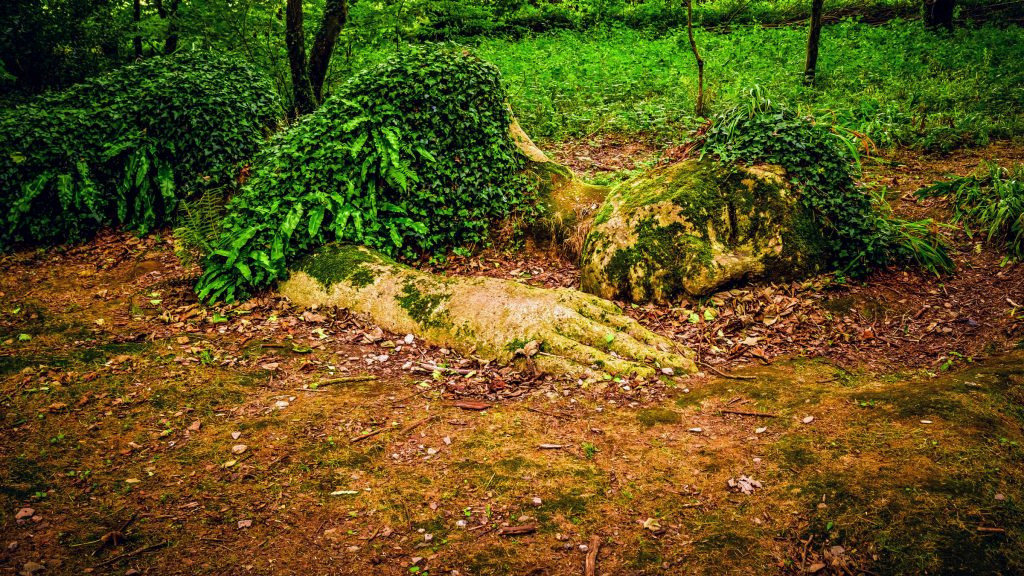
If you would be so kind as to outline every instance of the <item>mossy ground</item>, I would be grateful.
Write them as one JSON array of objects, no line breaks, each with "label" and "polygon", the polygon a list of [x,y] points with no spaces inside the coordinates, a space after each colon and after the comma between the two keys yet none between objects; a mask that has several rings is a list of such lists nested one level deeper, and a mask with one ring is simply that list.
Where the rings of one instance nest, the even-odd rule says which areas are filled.
[{"label": "mossy ground", "polygon": [[[842,370],[820,360],[797,359],[747,371],[753,382],[706,378],[686,381],[658,400],[635,403],[571,383],[547,385],[518,400],[473,413],[453,407],[428,376],[424,382],[363,359],[392,349],[353,343],[343,330],[330,345],[304,352],[303,325],[284,309],[271,324],[282,327],[247,340],[207,319],[182,332],[188,342],[155,329],[138,343],[113,336],[137,332],[139,325],[123,317],[124,300],[96,298],[96,287],[110,286],[117,269],[55,298],[54,289],[79,273],[71,268],[26,287],[4,276],[3,373],[0,377],[5,434],[0,443],[0,520],[5,542],[19,542],[0,556],[0,564],[19,569],[27,561],[43,562],[51,573],[122,573],[129,568],[163,574],[279,573],[408,574],[414,558],[432,574],[579,573],[583,555],[578,546],[599,533],[601,574],[712,574],[793,573],[840,545],[848,568],[883,574],[1017,573],[1023,570],[1024,433],[1024,357],[1019,354],[936,377],[921,370],[886,375]],[[94,541],[134,516],[125,546],[91,556]],[[378,375],[379,380],[297,391],[345,371]],[[726,481],[743,473],[761,481],[764,487],[749,496],[728,491]],[[498,526],[537,522],[537,533],[512,538],[497,535]],[[137,305],[154,313],[167,304],[135,287]],[[119,554],[166,541],[166,546],[100,567]],[[40,518],[17,523],[13,512],[30,506]],[[774,419],[725,414],[722,409],[770,413]],[[12,319],[11,310],[21,307],[37,317]],[[354,443],[350,439],[381,428],[384,432]],[[240,456],[230,449],[241,442],[248,447]],[[403,434],[405,425],[433,417]],[[15,338],[32,326],[32,339]]]},{"label": "mossy ground", "polygon": [[[801,356],[798,342],[787,360],[741,372],[755,381],[698,378],[626,391],[615,381],[592,383],[538,380],[517,397],[476,413],[451,406],[469,375],[412,374],[399,366],[411,360],[450,361],[452,357],[429,347],[396,348],[403,334],[366,344],[373,327],[340,311],[311,310],[332,320],[316,323],[271,297],[222,313],[196,307],[188,272],[175,263],[172,248],[159,239],[110,234],[85,247],[0,257],[0,530],[0,567],[12,574],[38,561],[52,574],[123,574],[132,567],[148,574],[409,574],[415,557],[429,574],[581,574],[584,554],[578,547],[600,534],[599,574],[796,574],[839,546],[850,574],[1016,574],[1024,571],[1024,470],[1024,350],[974,363],[962,358],[948,367],[872,369],[864,355],[904,358],[888,348],[866,348],[845,365]],[[923,341],[892,341],[921,355],[925,344],[941,338],[942,350],[967,350],[958,334],[882,331],[887,317],[917,314],[921,307],[906,287],[923,286],[958,306],[968,288],[952,281],[931,285],[913,276],[873,299],[831,297],[836,322],[852,316],[878,320],[879,334],[905,334]],[[124,545],[94,554],[94,541],[133,518]],[[764,485],[750,496],[729,491],[725,482],[746,473]],[[536,534],[507,538],[496,533],[503,523],[537,522]],[[993,291],[975,275],[1021,272],[990,265],[965,269],[962,278]],[[1004,329],[1002,294],[977,316]],[[378,380],[308,388],[334,377],[366,373]],[[722,409],[770,413],[773,419],[722,413]],[[32,507],[38,520],[14,520],[22,507]],[[942,320],[930,309],[921,313],[922,324]],[[495,261],[489,268],[504,274],[514,268]],[[166,544],[119,560],[118,555]]]}]

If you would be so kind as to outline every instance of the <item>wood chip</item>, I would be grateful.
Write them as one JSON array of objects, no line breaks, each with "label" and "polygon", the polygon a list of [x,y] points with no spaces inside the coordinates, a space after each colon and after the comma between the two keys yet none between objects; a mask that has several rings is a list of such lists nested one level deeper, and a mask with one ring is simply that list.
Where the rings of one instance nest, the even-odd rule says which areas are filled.
[{"label": "wood chip", "polygon": [[538,528],[537,524],[534,523],[516,526],[509,526],[503,527],[498,530],[498,534],[504,536],[512,536],[530,534],[536,532]]}]

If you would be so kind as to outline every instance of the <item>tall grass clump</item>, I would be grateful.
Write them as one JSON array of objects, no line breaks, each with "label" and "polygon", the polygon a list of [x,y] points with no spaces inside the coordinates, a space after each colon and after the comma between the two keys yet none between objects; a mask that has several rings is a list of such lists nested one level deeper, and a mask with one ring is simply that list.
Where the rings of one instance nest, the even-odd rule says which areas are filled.
[{"label": "tall grass clump", "polygon": [[974,175],[937,183],[919,190],[916,194],[920,198],[941,197],[949,200],[953,213],[953,222],[963,227],[969,237],[982,236],[987,242],[999,245],[1006,253],[1009,260],[1024,261],[1024,165],[1017,164],[1009,168],[1004,168],[995,163],[989,163],[984,175]]}]

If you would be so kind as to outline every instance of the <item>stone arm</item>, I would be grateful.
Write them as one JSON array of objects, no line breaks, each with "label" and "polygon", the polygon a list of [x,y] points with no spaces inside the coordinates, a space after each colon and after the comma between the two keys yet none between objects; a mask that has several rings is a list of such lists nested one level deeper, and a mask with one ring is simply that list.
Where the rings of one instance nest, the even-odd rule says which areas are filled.
[{"label": "stone arm", "polygon": [[570,289],[543,289],[505,280],[482,277],[447,277],[423,272],[401,264],[367,248],[336,244],[322,247],[293,267],[290,278],[279,286],[279,292],[301,306],[336,306],[369,316],[374,322],[393,332],[412,333],[427,342],[486,360],[506,364],[529,356],[541,372],[587,377],[604,373],[620,376],[652,377],[665,367],[679,373],[695,372],[691,352],[650,331],[624,315],[615,303]]}]

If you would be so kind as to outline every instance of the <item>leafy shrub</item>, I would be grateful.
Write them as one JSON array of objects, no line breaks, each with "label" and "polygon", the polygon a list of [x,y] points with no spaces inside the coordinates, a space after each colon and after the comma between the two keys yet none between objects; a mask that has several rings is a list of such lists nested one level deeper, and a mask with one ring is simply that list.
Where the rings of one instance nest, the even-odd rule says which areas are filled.
[{"label": "leafy shrub", "polygon": [[828,126],[808,117],[802,117],[785,107],[769,100],[760,88],[755,88],[747,101],[717,116],[708,132],[704,150],[716,155],[723,161],[766,162],[784,167],[801,193],[801,202],[825,229],[835,267],[844,274],[860,276],[877,267],[900,261],[912,260],[937,273],[951,269],[952,263],[946,254],[940,235],[930,233],[927,222],[907,222],[893,217],[884,197],[874,197],[857,188],[854,178],[857,155],[853,142]]},{"label": "leafy shrub", "polygon": [[202,300],[239,299],[287,274],[287,264],[297,256],[329,241],[342,240],[368,245],[390,255],[406,255],[440,250],[483,239],[490,221],[532,203],[525,177],[520,175],[525,162],[509,136],[511,117],[498,69],[460,48],[427,46],[411,49],[349,79],[315,112],[273,139],[253,163],[252,178],[229,204],[216,249],[207,259],[197,289]]},{"label": "leafy shrub", "polygon": [[918,197],[945,197],[950,200],[953,211],[953,222],[962,225],[969,236],[983,235],[987,241],[1002,244],[1010,258],[1020,261],[1024,260],[1024,165],[1019,164],[1007,169],[993,163],[988,165],[988,173],[981,176],[969,176],[935,184],[920,190],[916,193]]},{"label": "leafy shrub", "polygon": [[3,112],[0,119],[0,198],[7,211],[0,216],[0,248],[22,241],[53,243],[86,239],[100,227],[120,224],[142,233],[169,221],[179,199],[202,187],[225,185],[236,174],[236,163],[254,154],[279,116],[279,108],[272,88],[253,69],[228,58],[199,54],[150,59]]}]

